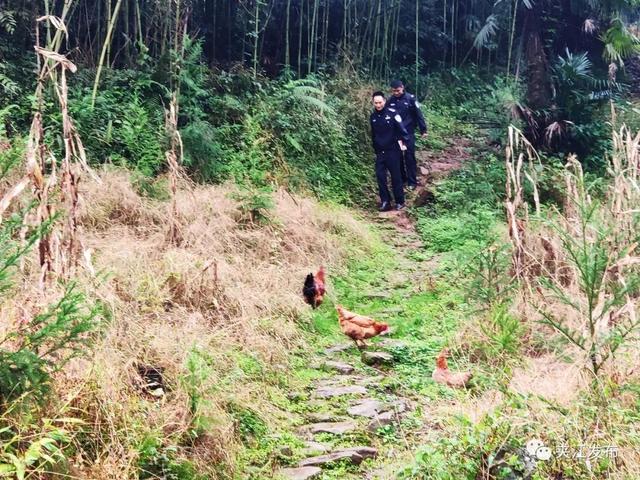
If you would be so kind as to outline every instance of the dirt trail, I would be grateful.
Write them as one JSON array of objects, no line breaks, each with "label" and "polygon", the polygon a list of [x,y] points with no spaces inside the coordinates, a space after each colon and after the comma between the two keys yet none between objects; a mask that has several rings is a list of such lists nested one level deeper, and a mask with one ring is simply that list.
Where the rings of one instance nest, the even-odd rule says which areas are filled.
[{"label": "dirt trail", "polygon": [[[300,401],[300,408],[308,422],[295,432],[305,446],[301,453],[303,457],[295,468],[283,468],[276,472],[276,477],[293,480],[345,478],[350,479],[385,480],[394,478],[394,468],[390,463],[399,453],[409,455],[419,443],[420,432],[429,427],[424,424],[412,424],[411,431],[401,431],[405,445],[390,445],[381,440],[387,427],[405,429],[401,421],[417,408],[423,408],[416,399],[400,396],[386,386],[394,382],[393,350],[404,346],[402,338],[386,338],[370,346],[360,357],[352,342],[332,346],[318,353],[312,367],[330,373],[329,377],[311,383],[310,390]],[[397,252],[398,272],[415,283],[426,281],[429,275],[419,264],[409,259],[410,254],[424,247],[412,219],[406,211],[375,214],[372,219],[382,231],[389,230],[392,245]],[[420,187],[409,196],[409,206],[433,198],[434,182],[460,167],[470,156],[470,141],[461,139],[445,150],[437,153],[418,152]],[[379,296],[391,295],[390,289],[398,289],[392,284],[375,293]],[[366,459],[378,459],[365,465],[373,466],[356,468]]]},{"label": "dirt trail", "polygon": [[[450,146],[441,151],[420,150],[415,153],[418,165],[418,179],[419,187],[413,192],[408,193],[408,205],[412,207],[421,207],[427,205],[435,200],[434,186],[437,181],[445,177],[452,172],[459,169],[467,161],[471,158],[472,141],[466,138],[456,138]],[[394,211],[379,213],[374,221],[380,224],[392,224],[401,236],[396,237],[403,240],[396,246],[403,248],[420,248],[422,244],[417,235],[414,222],[406,210],[398,212]]]}]

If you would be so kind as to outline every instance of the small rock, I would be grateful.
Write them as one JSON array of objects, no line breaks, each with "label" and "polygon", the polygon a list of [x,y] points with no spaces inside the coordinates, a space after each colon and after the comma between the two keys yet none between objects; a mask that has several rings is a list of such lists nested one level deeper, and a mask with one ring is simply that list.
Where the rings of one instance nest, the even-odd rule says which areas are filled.
[{"label": "small rock", "polygon": [[417,193],[417,197],[414,201],[414,206],[418,207],[422,207],[426,205],[431,204],[435,201],[435,196],[434,192],[427,188],[425,188]]},{"label": "small rock", "polygon": [[366,458],[375,458],[377,455],[377,451],[375,448],[367,447],[353,447],[336,451],[329,454],[308,458],[302,461],[298,464],[302,467],[307,466],[321,466],[345,459],[349,459],[353,464],[358,465]]},{"label": "small rock", "polygon": [[421,175],[426,176],[430,175],[430,169],[426,167],[423,166],[419,167],[419,168]]},{"label": "small rock", "polygon": [[373,418],[377,416],[380,412],[384,411],[385,405],[384,403],[374,399],[367,399],[348,409],[349,415],[356,416],[361,416],[369,418]]},{"label": "small rock", "polygon": [[164,395],[165,394],[163,389],[161,388],[156,388],[158,389],[151,390],[150,393],[153,396],[157,398],[162,398]]},{"label": "small rock", "polygon": [[403,413],[407,411],[408,409],[408,405],[407,401],[403,399],[399,399],[391,403],[391,409],[389,409],[399,414],[399,413]]},{"label": "small rock", "polygon": [[362,361],[366,364],[372,366],[384,365],[388,365],[393,363],[393,357],[391,354],[384,352],[366,352],[366,351],[362,353]]},{"label": "small rock", "polygon": [[324,363],[324,368],[334,370],[342,374],[350,374],[354,371],[354,367],[346,363],[334,361],[328,361]]},{"label": "small rock", "polygon": [[356,429],[356,423],[349,421],[343,422],[328,422],[312,424],[302,428],[309,429],[312,434],[323,433],[328,433],[336,435],[341,435],[348,432],[352,431]]},{"label": "small rock", "polygon": [[290,446],[286,445],[279,448],[279,454],[285,457],[291,457],[293,454],[293,452]]},{"label": "small rock", "polygon": [[323,472],[320,468],[311,466],[295,468],[288,468],[282,469],[277,472],[279,476],[283,477],[289,480],[309,480],[315,478]]},{"label": "small rock", "polygon": [[324,350],[325,354],[330,354],[337,353],[348,350],[352,348],[354,348],[354,343],[344,343],[346,344],[341,344],[335,345]]},{"label": "small rock", "polygon": [[327,445],[317,442],[310,441],[306,441],[304,444],[305,448],[300,451],[304,456],[308,456],[327,453],[329,451],[329,447]]},{"label": "small rock", "polygon": [[368,392],[365,387],[357,385],[351,385],[353,386],[335,387],[321,387],[316,390],[316,396],[323,398],[328,398],[347,395],[364,395]]},{"label": "small rock", "polygon": [[305,395],[303,393],[299,392],[289,392],[288,394],[287,392],[287,397],[290,401],[297,402],[304,399]]},{"label": "small rock", "polygon": [[397,400],[393,402],[391,402],[391,404],[387,410],[390,411],[398,413],[403,413],[409,410],[409,404],[407,400],[403,399],[399,400]]},{"label": "small rock", "polygon": [[380,428],[385,427],[383,426],[391,425],[395,423],[396,419],[395,413],[391,411],[388,411],[375,416],[368,426],[368,430],[374,432]]}]

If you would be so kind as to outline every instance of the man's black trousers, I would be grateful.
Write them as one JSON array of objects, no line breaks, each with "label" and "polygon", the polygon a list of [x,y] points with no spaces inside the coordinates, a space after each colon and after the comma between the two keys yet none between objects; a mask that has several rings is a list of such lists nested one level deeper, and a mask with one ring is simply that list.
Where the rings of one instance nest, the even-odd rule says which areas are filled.
[{"label": "man's black trousers", "polygon": [[393,196],[396,204],[405,204],[404,193],[401,171],[402,152],[398,150],[391,150],[376,153],[376,174],[381,202],[390,202],[390,193],[388,188],[387,175],[388,171],[391,176],[393,192]]},{"label": "man's black trousers", "polygon": [[401,164],[401,170],[402,180],[410,186],[417,186],[417,164],[415,154],[416,143],[414,134],[410,134],[409,140],[406,144],[407,150],[404,151],[404,158]]}]

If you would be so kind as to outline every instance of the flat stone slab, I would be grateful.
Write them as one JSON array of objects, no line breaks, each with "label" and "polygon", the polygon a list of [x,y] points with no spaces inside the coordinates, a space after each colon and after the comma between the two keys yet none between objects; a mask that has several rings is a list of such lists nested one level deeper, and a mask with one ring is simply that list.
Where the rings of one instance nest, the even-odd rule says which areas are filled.
[{"label": "flat stone slab", "polygon": [[390,425],[394,424],[396,421],[396,414],[392,411],[388,411],[380,414],[374,417],[371,421],[368,426],[368,431],[374,432],[380,428]]},{"label": "flat stone slab", "polygon": [[311,412],[306,415],[307,420],[314,423],[339,422],[348,420],[349,419],[331,412]]},{"label": "flat stone slab", "polygon": [[392,402],[391,403],[390,408],[388,408],[389,411],[393,411],[399,414],[399,413],[403,413],[407,411],[409,409],[409,405],[407,400],[405,399],[399,399]]},{"label": "flat stone slab", "polygon": [[325,369],[332,370],[336,371],[342,374],[351,374],[355,369],[353,366],[346,363],[334,361],[326,361],[323,366]]},{"label": "flat stone slab", "polygon": [[298,468],[288,468],[282,469],[278,471],[278,475],[289,480],[309,480],[317,477],[321,474],[322,470],[318,467],[310,466],[306,466]]},{"label": "flat stone slab", "polygon": [[309,456],[328,453],[330,449],[330,447],[324,444],[317,442],[311,441],[307,441],[303,443],[305,448],[300,451],[305,456]]},{"label": "flat stone slab", "polygon": [[377,449],[370,447],[353,447],[336,451],[329,454],[313,457],[302,460],[299,464],[301,467],[306,466],[320,466],[343,460],[349,460],[355,465],[359,465],[365,458],[375,458],[377,455]]},{"label": "flat stone slab", "polygon": [[318,380],[316,383],[316,387],[319,388],[324,388],[340,386],[344,386],[344,383],[341,376],[337,378],[331,378]]},{"label": "flat stone slab", "polygon": [[355,343],[343,343],[345,344],[340,344],[329,347],[324,350],[325,354],[330,354],[337,353],[348,350],[355,347]]},{"label": "flat stone slab", "polygon": [[348,395],[366,395],[367,391],[365,387],[358,385],[350,385],[352,386],[332,387],[319,387],[315,393],[317,397],[324,398],[329,398]]},{"label": "flat stone slab", "polygon": [[323,433],[328,433],[336,435],[341,435],[349,432],[354,430],[358,427],[354,422],[350,421],[346,421],[342,422],[329,422],[317,423],[309,425],[303,428],[309,430],[312,434]]},{"label": "flat stone slab", "polygon": [[382,381],[386,378],[383,376],[374,376],[370,377],[365,377],[360,379],[354,380],[355,385],[360,385],[365,387],[370,386],[371,386],[375,387],[380,385]]},{"label": "flat stone slab", "polygon": [[349,415],[354,416],[360,416],[369,418],[373,418],[385,410],[386,405],[382,402],[378,400],[372,399],[367,399],[353,406],[347,410]]},{"label": "flat stone slab", "polygon": [[362,353],[362,361],[366,364],[372,366],[385,365],[389,365],[393,363],[393,356],[386,352],[368,352],[366,351]]}]

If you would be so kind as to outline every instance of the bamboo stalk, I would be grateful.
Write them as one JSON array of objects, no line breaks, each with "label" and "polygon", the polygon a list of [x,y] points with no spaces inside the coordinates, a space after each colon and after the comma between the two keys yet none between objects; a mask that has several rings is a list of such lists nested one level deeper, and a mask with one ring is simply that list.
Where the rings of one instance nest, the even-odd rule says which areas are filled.
[{"label": "bamboo stalk", "polygon": [[508,81],[510,73],[513,45],[515,33],[517,14],[518,4],[518,0],[514,0],[512,18],[512,26],[509,41],[508,53],[507,72],[506,77]]},{"label": "bamboo stalk", "polygon": [[107,32],[106,36],[101,53],[96,74],[96,78],[94,82],[92,93],[91,103],[91,107],[94,108],[97,95],[97,91],[100,79],[101,74],[107,54],[110,45],[111,37],[117,18],[120,7],[122,3],[122,0],[118,0],[115,7],[107,29]]},{"label": "bamboo stalk", "polygon": [[285,68],[288,72],[290,68],[290,36],[289,32],[290,28],[290,18],[291,0],[287,0],[286,13],[285,41]]},{"label": "bamboo stalk", "polygon": [[415,84],[414,88],[416,97],[417,97],[419,93],[418,85],[419,77],[418,79],[419,71],[419,0],[416,0],[415,5],[415,66]]}]

